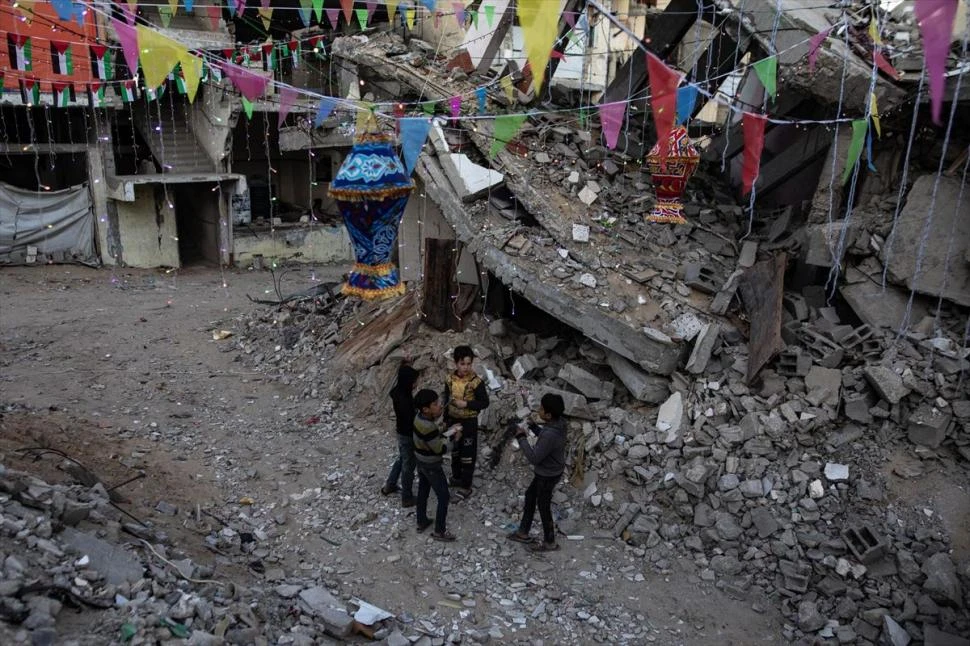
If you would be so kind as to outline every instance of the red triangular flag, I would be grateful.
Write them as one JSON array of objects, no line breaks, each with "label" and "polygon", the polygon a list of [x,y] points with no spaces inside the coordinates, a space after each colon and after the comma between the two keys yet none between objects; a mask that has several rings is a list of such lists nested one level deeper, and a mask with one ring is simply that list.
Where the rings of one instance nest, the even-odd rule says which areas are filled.
[{"label": "red triangular flag", "polygon": [[220,28],[220,24],[222,13],[222,7],[218,4],[206,5],[206,11],[213,31],[218,31]]},{"label": "red triangular flag", "polygon": [[[646,55],[651,94],[651,105],[653,112],[653,117],[657,132],[657,141],[666,141],[676,119],[676,109],[677,87],[680,81],[680,74],[672,70],[655,55],[648,51]],[[665,151],[667,146],[661,145],[661,151]]]},{"label": "red triangular flag", "polygon": [[[340,0],[340,4],[343,11],[344,16],[348,25],[351,23],[351,18],[353,14],[353,10],[354,0]],[[336,23],[333,24],[336,26]]]},{"label": "red triangular flag", "polygon": [[873,57],[878,68],[897,81],[901,78],[899,73],[883,55],[880,51],[874,49]]},{"label": "red triangular flag", "polygon": [[760,170],[760,162],[764,141],[764,133],[766,121],[766,116],[745,112],[742,118],[742,122],[744,141],[744,146],[742,172],[742,195],[746,195],[751,192],[753,186],[758,177]]}]

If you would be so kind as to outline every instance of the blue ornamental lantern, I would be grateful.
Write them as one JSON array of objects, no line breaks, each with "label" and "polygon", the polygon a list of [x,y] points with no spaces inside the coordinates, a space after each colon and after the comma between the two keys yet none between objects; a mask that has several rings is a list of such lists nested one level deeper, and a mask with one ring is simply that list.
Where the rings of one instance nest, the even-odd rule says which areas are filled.
[{"label": "blue ornamental lantern", "polygon": [[346,282],[342,287],[342,293],[370,300],[390,298],[403,294],[406,287],[401,283],[398,269],[391,259],[397,235],[398,226],[408,197],[414,186],[393,146],[393,136],[380,133],[365,133],[359,135],[332,182],[329,193],[336,201],[354,246],[356,262]]}]

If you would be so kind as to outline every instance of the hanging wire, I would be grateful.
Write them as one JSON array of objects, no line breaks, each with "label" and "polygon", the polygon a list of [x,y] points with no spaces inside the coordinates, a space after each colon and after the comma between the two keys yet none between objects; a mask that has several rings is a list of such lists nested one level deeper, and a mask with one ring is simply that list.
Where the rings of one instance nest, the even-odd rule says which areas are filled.
[{"label": "hanging wire", "polygon": [[[952,100],[949,118],[946,128],[939,161],[934,181],[928,212],[924,222],[919,242],[911,284],[910,292],[903,318],[896,336],[901,337],[905,332],[909,324],[918,283],[934,218],[939,187],[942,177],[948,148],[957,110],[960,102]],[[964,35],[962,47],[962,54],[966,55],[970,38],[970,29]],[[958,75],[953,97],[959,96],[963,75]]]},{"label": "hanging wire", "polygon": [[910,167],[912,149],[917,129],[918,118],[924,81],[926,76],[924,66],[920,74],[919,83],[913,109],[911,124],[903,164],[902,175],[900,181],[892,223],[891,229],[886,241],[881,282],[881,293],[885,293],[886,289],[888,269],[891,263],[893,248],[898,221],[901,213],[907,186]]}]

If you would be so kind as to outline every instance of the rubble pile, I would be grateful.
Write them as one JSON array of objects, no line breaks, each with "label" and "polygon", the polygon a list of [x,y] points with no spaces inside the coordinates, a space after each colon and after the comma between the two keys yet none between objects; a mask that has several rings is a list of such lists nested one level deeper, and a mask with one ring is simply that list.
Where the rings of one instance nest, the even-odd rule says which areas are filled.
[{"label": "rubble pile", "polygon": [[[221,557],[221,569],[201,565],[181,551],[160,528],[134,521],[112,506],[105,486],[54,485],[0,465],[0,622],[0,640],[5,644],[98,644],[124,642],[132,644],[318,644],[360,633],[398,645],[403,637],[389,614],[357,600],[353,605],[332,594],[313,572],[284,579],[281,569],[269,573],[267,585],[248,587],[236,583],[231,568],[224,567],[233,560],[258,565],[256,543],[269,540],[269,534],[240,520],[232,524],[251,531],[236,531],[227,525],[205,537],[206,546]],[[96,614],[84,622],[86,628],[64,634],[55,627],[68,613],[83,611]],[[164,512],[176,516],[177,508]]]},{"label": "rubble pile", "polygon": [[[519,328],[514,321],[475,319],[464,333],[422,333],[408,339],[383,362],[358,376],[327,375],[327,362],[338,350],[337,337],[304,335],[287,350],[276,344],[282,329],[312,327],[312,313],[255,312],[245,323],[249,331],[240,347],[273,346],[273,368],[300,377],[304,395],[330,388],[357,408],[385,411],[387,383],[402,355],[408,355],[435,388],[448,367],[447,350],[462,341],[475,345],[479,373],[489,386],[492,400],[481,421],[493,432],[479,459],[497,466],[482,497],[475,496],[484,523],[494,522],[496,508],[515,518],[513,461],[504,458],[501,429],[506,418],[525,415],[545,391],[563,395],[571,422],[570,487],[564,487],[556,499],[560,531],[576,540],[610,540],[623,549],[609,565],[633,581],[642,581],[645,569],[668,574],[675,563],[689,558],[697,577],[736,597],[779,606],[786,620],[785,639],[821,639],[836,643],[908,643],[909,639],[938,643],[970,631],[970,571],[959,570],[950,554],[950,538],[939,518],[894,502],[885,489],[891,457],[904,453],[906,460],[893,462],[894,476],[919,479],[928,466],[959,465],[965,477],[970,448],[970,405],[965,357],[954,320],[927,318],[905,337],[863,324],[845,324],[817,287],[784,294],[783,350],[750,385],[745,383],[748,349],[740,320],[705,316],[682,306],[679,295],[692,293],[689,284],[675,278],[666,285],[670,298],[660,303],[670,323],[653,330],[683,344],[678,370],[668,378],[644,372],[581,337],[544,337]],[[439,585],[449,591],[460,582],[446,575]]]}]

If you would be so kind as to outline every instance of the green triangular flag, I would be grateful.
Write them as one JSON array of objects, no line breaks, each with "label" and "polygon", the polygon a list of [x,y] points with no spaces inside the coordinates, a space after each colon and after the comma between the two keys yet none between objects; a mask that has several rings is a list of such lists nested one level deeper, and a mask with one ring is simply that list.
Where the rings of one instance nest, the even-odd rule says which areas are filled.
[{"label": "green triangular flag", "polygon": [[467,10],[470,15],[472,23],[476,29],[478,28],[479,18],[479,12],[475,10]]},{"label": "green triangular flag", "polygon": [[494,19],[495,9],[494,5],[489,4],[484,6],[484,11],[488,25],[491,27],[493,24]]},{"label": "green triangular flag", "polygon": [[841,182],[843,184],[847,181],[860,157],[866,134],[868,127],[868,120],[864,119],[852,121],[853,134],[851,142],[849,146],[844,170],[842,175]]},{"label": "green triangular flag", "polygon": [[514,115],[503,115],[499,116],[495,119],[494,130],[494,137],[489,152],[489,160],[497,154],[503,150],[514,137],[520,128],[527,115],[525,114],[516,114]]},{"label": "green triangular flag", "polygon": [[240,97],[243,107],[248,119],[251,121],[253,112],[253,104],[244,97]]},{"label": "green triangular flag", "polygon": [[421,104],[422,109],[424,113],[430,116],[434,115],[436,106],[434,101],[426,101]]},{"label": "green triangular flag", "polygon": [[366,29],[367,27],[368,12],[366,8],[356,8],[355,13],[362,29]]},{"label": "green triangular flag", "polygon": [[158,10],[163,27],[168,28],[173,15],[173,12],[171,8],[166,6],[159,6]]},{"label": "green triangular flag", "polygon": [[776,96],[777,56],[772,56],[754,63],[753,67],[759,79],[770,97],[774,100]]},{"label": "green triangular flag", "polygon": [[318,23],[322,22],[323,6],[323,0],[312,0],[313,11],[316,17]]}]

